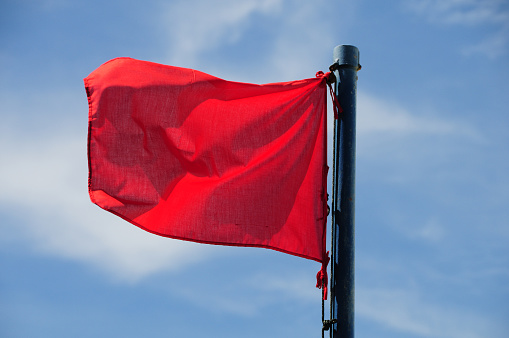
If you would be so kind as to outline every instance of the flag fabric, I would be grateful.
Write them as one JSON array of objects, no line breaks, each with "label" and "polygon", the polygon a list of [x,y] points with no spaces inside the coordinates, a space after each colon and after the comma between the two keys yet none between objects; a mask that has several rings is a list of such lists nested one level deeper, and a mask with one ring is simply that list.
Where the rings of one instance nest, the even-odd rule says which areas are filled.
[{"label": "flag fabric", "polygon": [[226,81],[195,70],[169,66],[127,58],[117,58],[105,63],[84,79],[89,105],[88,157],[89,163],[89,192],[92,202],[104,209],[151,233],[172,238],[212,244],[269,248],[327,264],[328,259],[325,247],[327,206],[326,181],[326,74],[321,73],[315,78],[289,82],[260,85]]}]

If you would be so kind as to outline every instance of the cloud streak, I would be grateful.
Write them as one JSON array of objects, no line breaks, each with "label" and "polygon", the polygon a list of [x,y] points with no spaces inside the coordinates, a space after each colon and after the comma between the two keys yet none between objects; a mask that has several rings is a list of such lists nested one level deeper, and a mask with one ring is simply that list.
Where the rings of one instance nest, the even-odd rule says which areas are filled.
[{"label": "cloud streak", "polygon": [[377,133],[403,134],[409,136],[417,134],[433,134],[438,135],[463,136],[480,139],[480,135],[471,127],[463,123],[440,119],[430,116],[420,116],[413,114],[408,110],[396,103],[388,102],[377,97],[363,92],[358,93],[358,102],[357,106],[358,116],[358,133],[362,135]]},{"label": "cloud streak", "polygon": [[213,50],[223,45],[234,43],[242,37],[243,33],[251,24],[251,17],[256,14],[266,15],[278,13],[281,7],[282,0],[265,0],[259,1],[251,0],[245,1],[225,0],[211,1],[179,1],[169,4],[164,10],[163,18],[172,47],[170,53],[170,62],[179,65],[195,65],[198,58],[208,51]]},{"label": "cloud streak", "polygon": [[409,2],[405,2],[405,6],[409,11],[426,18],[429,22],[439,25],[447,25],[465,27],[486,27],[494,29],[493,33],[486,37],[480,42],[467,46],[462,49],[462,54],[468,56],[476,54],[483,54],[487,56],[491,59],[495,59],[507,54],[507,47],[509,39],[509,9],[506,2],[501,0],[416,0]]},{"label": "cloud streak", "polygon": [[492,322],[481,315],[442,304],[435,304],[427,300],[417,291],[410,289],[389,289],[358,287],[356,291],[357,312],[359,316],[375,322],[384,327],[393,329],[400,332],[421,337],[452,338],[464,338],[503,337],[504,333],[504,328]]},{"label": "cloud streak", "polygon": [[504,6],[504,1],[496,0],[416,0],[407,3],[408,8],[420,15],[427,17],[430,21],[444,24],[463,25],[495,24],[493,23],[504,24],[509,20],[509,11]]},{"label": "cloud streak", "polygon": [[29,241],[36,252],[62,257],[88,263],[113,277],[132,282],[156,272],[167,269],[174,270],[192,262],[200,261],[218,251],[218,248],[164,238],[150,234],[94,206],[88,199],[87,186],[86,133],[45,135],[36,142],[19,130],[13,132],[11,127],[11,131],[3,131],[0,142],[0,156],[3,162],[0,168],[0,202],[3,207],[3,212],[13,215],[18,221],[18,226],[14,228],[2,227],[8,238],[20,238],[24,241]]},{"label": "cloud streak", "polygon": [[[251,0],[243,1],[224,0],[212,2],[200,0],[193,1],[179,1],[168,5],[163,8],[161,16],[161,24],[171,47],[168,53],[167,63],[202,70],[208,64],[207,60],[219,50],[228,50],[233,55],[242,55],[244,65],[240,74],[235,73],[236,69],[219,69],[220,74],[210,74],[236,81],[265,83],[285,81],[313,77],[317,71],[329,66],[332,58],[333,35],[331,31],[334,26],[324,18],[324,13],[331,5],[321,0],[311,3],[307,1],[266,0],[260,1]],[[255,31],[265,38],[253,41],[247,46],[256,46],[258,57],[254,61],[250,59],[240,42],[249,40]],[[193,13],[184,17],[182,13]],[[309,48],[310,44],[317,48]],[[325,57],[326,64],[322,63]],[[239,67],[237,62],[234,66]]]}]

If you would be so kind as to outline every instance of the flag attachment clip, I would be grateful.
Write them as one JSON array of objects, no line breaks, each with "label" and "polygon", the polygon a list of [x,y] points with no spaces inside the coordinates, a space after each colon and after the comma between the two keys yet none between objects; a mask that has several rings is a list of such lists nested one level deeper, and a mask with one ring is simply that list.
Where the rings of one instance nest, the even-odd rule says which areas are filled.
[{"label": "flag attachment clip", "polygon": [[323,322],[323,326],[322,330],[324,331],[328,331],[332,326],[333,324],[337,323],[337,319],[333,319],[331,320],[324,320]]}]

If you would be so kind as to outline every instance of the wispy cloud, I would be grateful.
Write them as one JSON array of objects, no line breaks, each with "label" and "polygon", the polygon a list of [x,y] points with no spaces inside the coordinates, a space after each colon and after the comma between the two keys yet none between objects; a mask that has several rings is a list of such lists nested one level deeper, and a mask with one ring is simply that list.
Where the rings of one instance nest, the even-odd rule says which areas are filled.
[{"label": "wispy cloud", "polygon": [[[218,76],[228,76],[228,80],[263,83],[285,81],[313,77],[318,70],[326,70],[332,57],[332,49],[335,43],[332,31],[334,25],[323,17],[330,6],[328,2],[320,0],[312,2],[306,1],[264,0],[260,1],[252,0],[241,1],[229,0],[214,1],[195,0],[191,1],[178,1],[164,7],[161,20],[169,41],[169,50],[167,63],[203,70],[203,64],[212,53],[230,46],[235,46],[239,41],[243,41],[243,47],[253,44],[262,48],[257,51],[259,62],[245,64],[246,73],[250,78],[239,78],[238,74],[225,74],[225,70],[220,71],[222,75],[212,74]],[[244,42],[251,38],[254,30],[265,32],[258,35],[258,41]],[[325,58],[327,64],[321,64]],[[188,17],[181,14],[190,13]]]},{"label": "wispy cloud", "polygon": [[[220,311],[229,312],[233,314],[248,317],[255,316],[274,305],[283,302],[287,302],[300,305],[297,306],[312,306],[316,309],[319,308],[321,300],[321,291],[315,287],[314,273],[305,277],[299,272],[294,270],[289,273],[276,276],[268,275],[264,273],[258,273],[254,275],[246,274],[248,276],[242,276],[236,283],[237,290],[218,290],[215,285],[215,292],[211,292],[210,303],[217,304],[214,311]],[[184,296],[189,299],[193,299],[192,292],[189,292]],[[197,303],[204,300],[196,299]]]},{"label": "wispy cloud", "polygon": [[463,48],[462,52],[465,56],[469,56],[478,54],[482,54],[493,60],[506,54],[509,36],[509,17],[507,23],[503,25],[501,29],[493,35],[478,43],[473,45],[467,46]]},{"label": "wispy cloud", "polygon": [[447,227],[435,218],[431,218],[423,222],[419,220],[399,220],[392,218],[390,225],[397,233],[401,234],[410,240],[414,240],[433,244],[438,243],[445,238],[447,238]]},{"label": "wispy cloud", "polygon": [[362,135],[377,133],[401,134],[409,136],[419,134],[428,134],[458,136],[457,135],[478,139],[480,138],[479,132],[462,122],[456,121],[450,121],[430,116],[420,116],[411,112],[406,108],[400,104],[384,100],[373,95],[362,92],[359,92],[357,109],[358,113],[358,132]]},{"label": "wispy cloud", "polygon": [[101,270],[111,277],[132,282],[158,271],[176,269],[192,262],[199,261],[219,250],[213,247],[163,238],[147,233],[93,205],[88,198],[87,182],[86,135],[85,131],[75,133],[45,134],[36,141],[28,134],[4,124],[0,138],[0,155],[2,162],[0,169],[0,202],[5,213],[18,220],[16,227],[7,227],[3,222],[1,227],[4,234],[4,241],[14,238],[29,243],[36,253],[42,253],[83,262]]},{"label": "wispy cloud", "polygon": [[433,24],[452,25],[456,25],[466,27],[477,27],[484,26],[494,28],[494,33],[486,37],[481,41],[465,47],[462,51],[463,55],[483,54],[493,59],[506,54],[509,37],[509,9],[506,1],[502,0],[416,0],[403,3],[405,7],[412,12],[427,19]]},{"label": "wispy cloud", "polygon": [[320,299],[321,290],[315,288],[313,284],[315,283],[314,274],[308,274],[307,276],[303,276],[299,273],[292,271],[292,274],[287,274],[284,276],[278,276],[268,275],[261,273],[250,278],[247,285],[251,288],[268,293],[280,298],[283,297],[293,299],[304,302],[315,302]]},{"label": "wispy cloud", "polygon": [[390,328],[400,332],[422,337],[461,338],[504,337],[504,328],[476,313],[471,313],[467,311],[442,304],[436,304],[428,300],[416,290],[408,289],[385,289],[358,287],[356,290],[357,314],[382,326]]},{"label": "wispy cloud", "polygon": [[414,112],[402,104],[386,100],[371,94],[359,92],[357,110],[357,155],[360,160],[368,160],[370,164],[376,166],[377,170],[365,174],[380,180],[404,185],[417,182],[429,176],[429,170],[437,170],[434,177],[438,177],[438,173],[447,170],[445,164],[451,164],[452,158],[457,157],[458,148],[464,148],[466,143],[471,144],[482,144],[486,142],[484,136],[474,127],[465,122],[444,117],[448,116],[445,112],[440,114],[420,111]]},{"label": "wispy cloud", "polygon": [[[279,27],[274,37],[274,48],[271,52],[271,59],[270,68],[281,78],[290,80],[300,78],[313,77],[317,70],[328,71],[323,66],[328,67],[332,61],[332,49],[338,41],[334,41],[334,35],[331,33],[334,27],[328,20],[324,18],[324,14],[328,9],[331,3],[320,1],[300,1],[298,7],[290,2],[286,2],[284,24]],[[331,59],[330,63],[320,64],[324,57],[327,62]]]},{"label": "wispy cloud", "polygon": [[505,8],[506,3],[501,0],[415,0],[406,3],[406,6],[418,14],[426,17],[433,22],[449,24],[470,25],[503,23],[504,25],[509,19],[509,10]]},{"label": "wispy cloud", "polygon": [[168,31],[168,36],[171,42],[170,60],[172,64],[187,65],[193,65],[201,54],[227,44],[232,43],[241,38],[243,33],[249,26],[251,17],[256,14],[266,15],[270,13],[277,13],[280,9],[282,0],[266,0],[258,1],[254,0],[242,1],[229,0],[211,1],[196,0],[194,1],[179,1],[172,3],[165,7],[162,16]]}]

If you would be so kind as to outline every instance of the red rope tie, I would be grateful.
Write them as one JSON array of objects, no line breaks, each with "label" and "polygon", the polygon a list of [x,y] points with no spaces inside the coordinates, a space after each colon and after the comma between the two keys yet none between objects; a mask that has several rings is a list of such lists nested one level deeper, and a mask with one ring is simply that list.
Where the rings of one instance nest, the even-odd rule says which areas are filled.
[{"label": "red rope tie", "polygon": [[327,296],[328,290],[327,288],[328,284],[328,280],[327,267],[330,260],[329,254],[328,250],[324,255],[324,257],[322,263],[322,267],[320,271],[316,274],[317,282],[316,287],[319,289],[323,289],[323,300],[327,300]]},{"label": "red rope tie", "polygon": [[335,119],[339,119],[339,113],[340,113],[344,112],[338,100],[336,95],[334,93],[331,83],[330,79],[331,75],[331,72],[324,73],[321,71],[316,72],[316,77],[322,78],[326,79],[326,82],[329,87],[329,90],[333,105],[334,115]]}]

